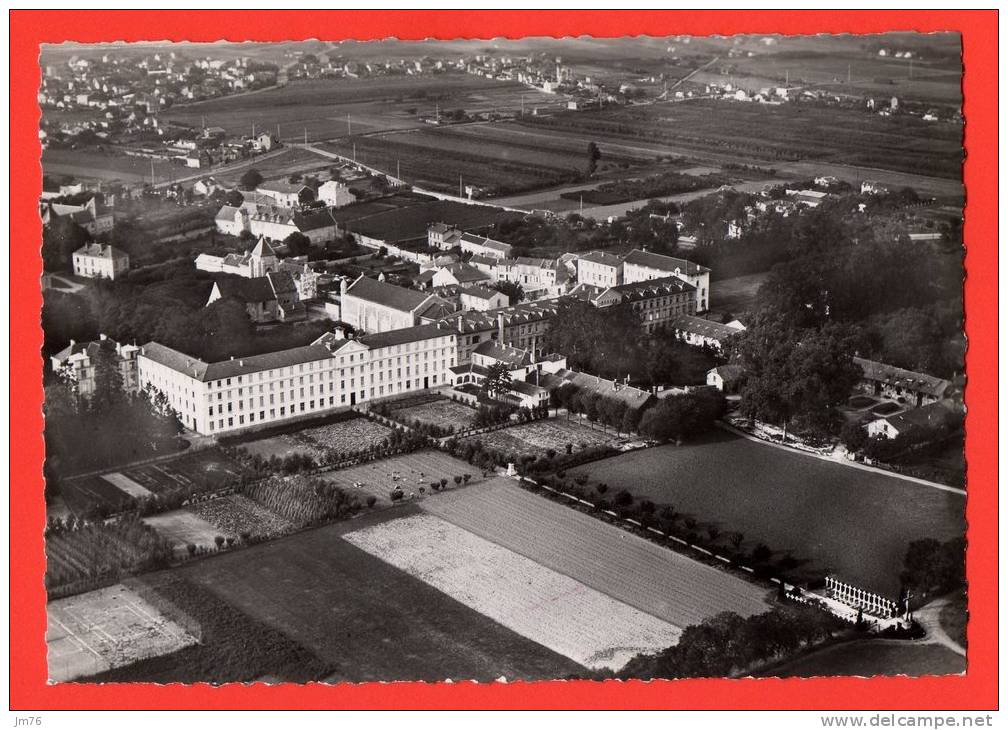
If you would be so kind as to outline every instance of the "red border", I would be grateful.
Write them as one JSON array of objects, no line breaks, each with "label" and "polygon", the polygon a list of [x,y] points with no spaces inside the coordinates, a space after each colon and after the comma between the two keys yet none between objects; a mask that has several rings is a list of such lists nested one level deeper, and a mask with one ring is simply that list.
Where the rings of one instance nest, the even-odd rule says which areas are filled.
[{"label": "red border", "polygon": [[[11,643],[11,709],[271,709],[464,708],[877,709],[991,709],[997,706],[997,443],[997,252],[997,11],[831,11],[739,12],[697,11],[392,11],[388,12],[318,11],[12,11],[10,15],[11,61],[11,245],[11,334]],[[970,585],[969,668],[966,676],[954,678],[640,682],[575,682],[504,685],[426,684],[246,687],[130,685],[128,692],[117,686],[47,686],[44,635],[42,459],[40,288],[38,192],[41,188],[36,93],[40,83],[39,44],[67,40],[90,42],[121,40],[287,40],[295,38],[440,38],[542,35],[591,35],[870,32],[959,30],[964,38],[966,136],[967,238],[968,430],[967,454],[970,475],[968,572]]]}]

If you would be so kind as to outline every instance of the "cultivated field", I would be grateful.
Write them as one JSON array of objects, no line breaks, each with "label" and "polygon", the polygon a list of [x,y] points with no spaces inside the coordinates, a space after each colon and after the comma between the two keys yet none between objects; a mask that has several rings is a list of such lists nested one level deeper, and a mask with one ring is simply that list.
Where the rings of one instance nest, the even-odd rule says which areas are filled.
[{"label": "cultivated field", "polygon": [[482,479],[479,470],[467,463],[439,451],[427,450],[380,460],[348,468],[324,473],[318,476],[325,481],[337,485],[352,495],[365,499],[369,495],[375,496],[380,504],[391,504],[389,494],[397,487],[403,491],[408,501],[412,495],[419,496],[421,487],[430,494],[430,482],[444,478],[448,480],[449,489],[454,488],[453,476],[472,475],[470,485]]},{"label": "cultivated field", "polygon": [[444,398],[422,404],[394,410],[394,417],[403,423],[411,424],[415,421],[444,428],[449,427],[454,427],[456,431],[467,428],[472,425],[476,415],[476,409],[463,403]]},{"label": "cultivated field", "polygon": [[48,627],[46,636],[50,682],[64,682],[87,676],[116,667],[124,666],[145,658],[170,653],[196,643],[197,639],[155,609],[138,595],[121,584],[52,602],[47,605]]},{"label": "cultivated field", "polygon": [[505,547],[642,611],[681,628],[697,623],[721,611],[731,611],[746,616],[766,610],[765,591],[726,572],[693,560],[589,516],[520,488],[511,479],[498,478],[421,502],[423,509],[481,537]]},{"label": "cultivated field", "polygon": [[344,539],[430,585],[502,625],[591,669],[619,669],[636,654],[657,651],[678,641],[679,628],[625,605],[564,575],[431,515],[416,515],[345,534]]},{"label": "cultivated field", "polygon": [[253,535],[261,535],[272,534],[290,527],[291,523],[267,508],[241,494],[233,494],[224,497],[191,505],[186,509],[192,514],[216,528],[218,534],[236,536],[246,532]]},{"label": "cultivated field", "polygon": [[[341,539],[349,530],[364,529],[394,516],[417,514],[410,505],[397,510],[388,510],[197,562],[175,571],[250,619],[282,633],[333,668],[326,680],[336,682],[466,679],[490,681],[502,676],[512,680],[558,678],[578,675],[585,671],[578,664],[513,632],[432,587]],[[256,649],[257,633],[234,636],[229,642],[234,667],[240,667],[238,656]]]},{"label": "cultivated field", "polygon": [[442,74],[437,76],[415,77],[400,76],[359,79],[329,79],[292,82],[286,86],[245,96],[225,97],[169,110],[165,118],[198,128],[205,116],[207,125],[221,126],[231,134],[248,134],[253,123],[260,129],[278,130],[282,140],[302,141],[305,132],[310,142],[349,135],[361,135],[390,130],[426,127],[420,116],[435,116],[435,104],[444,112],[461,108],[473,112],[496,108],[500,110],[520,108],[522,92],[530,98],[545,97],[559,105],[559,98],[526,90],[522,85],[459,74]]},{"label": "cultivated field", "polygon": [[471,439],[479,439],[486,447],[520,455],[526,453],[544,454],[551,448],[558,453],[565,453],[567,443],[572,444],[574,453],[587,447],[619,443],[620,439],[612,429],[606,432],[578,424],[576,420],[568,421],[558,418],[519,425],[475,436]]},{"label": "cultivated field", "polygon": [[[48,149],[43,151],[42,158],[43,171],[45,175],[66,175],[86,179],[98,179],[106,181],[119,181],[127,184],[151,181],[151,159],[93,150],[67,149]],[[156,183],[188,175],[185,167],[163,160],[155,160],[153,164]]]},{"label": "cultivated field", "polygon": [[890,476],[824,460],[719,432],[705,441],[681,446],[667,445],[617,456],[571,470],[608,484],[611,490],[625,488],[638,498],[673,504],[678,512],[693,515],[701,523],[715,523],[725,536],[730,531],[742,531],[750,548],[760,541],[776,551],[789,551],[797,559],[811,561],[806,567],[823,569],[841,579],[894,597],[899,590],[899,575],[909,541],[929,537],[944,540],[964,534],[964,497]]},{"label": "cultivated field", "polygon": [[268,459],[274,456],[281,458],[294,454],[302,454],[319,460],[327,450],[332,450],[342,454],[369,448],[372,444],[379,443],[389,435],[391,429],[364,418],[355,417],[320,426],[308,428],[299,431],[242,442],[239,446],[252,454]]}]

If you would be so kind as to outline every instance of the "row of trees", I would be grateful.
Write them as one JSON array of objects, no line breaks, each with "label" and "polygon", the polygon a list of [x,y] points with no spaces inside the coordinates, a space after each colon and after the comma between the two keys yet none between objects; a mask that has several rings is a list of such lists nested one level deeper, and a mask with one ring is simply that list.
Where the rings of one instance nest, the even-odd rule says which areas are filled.
[{"label": "row of trees", "polygon": [[828,640],[843,629],[841,622],[829,613],[811,607],[789,606],[744,618],[730,612],[724,612],[685,629],[676,645],[653,655],[637,655],[619,673],[620,678],[629,679],[728,677],[759,665],[791,656],[802,648]]}]

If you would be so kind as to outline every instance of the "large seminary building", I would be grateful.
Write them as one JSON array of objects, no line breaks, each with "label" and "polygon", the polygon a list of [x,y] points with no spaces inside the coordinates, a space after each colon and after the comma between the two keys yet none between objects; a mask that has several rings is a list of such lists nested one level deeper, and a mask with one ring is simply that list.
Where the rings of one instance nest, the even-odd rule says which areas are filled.
[{"label": "large seminary building", "polygon": [[208,363],[154,342],[144,345],[137,356],[139,387],[149,386],[165,394],[185,426],[201,434],[219,434],[311,416],[317,416],[374,399],[451,384],[450,368],[456,364],[456,334],[446,326],[424,325],[349,340],[328,333],[310,345],[262,355]]}]

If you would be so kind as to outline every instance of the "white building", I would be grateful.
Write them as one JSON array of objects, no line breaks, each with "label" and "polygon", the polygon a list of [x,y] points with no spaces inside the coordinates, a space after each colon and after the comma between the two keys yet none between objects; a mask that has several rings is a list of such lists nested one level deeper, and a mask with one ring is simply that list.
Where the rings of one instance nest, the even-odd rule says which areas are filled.
[{"label": "white building", "polygon": [[248,229],[248,213],[244,207],[236,207],[225,204],[218,212],[215,217],[215,224],[218,232],[225,235],[239,236],[243,231]]},{"label": "white building", "polygon": [[624,283],[623,261],[619,257],[604,251],[593,251],[583,255],[579,255],[576,262],[577,272],[577,283],[604,288],[620,285]]},{"label": "white building", "polygon": [[129,255],[109,245],[95,242],[86,245],[75,251],[72,256],[73,271],[76,275],[91,278],[104,278],[113,280],[125,273],[129,268]]},{"label": "white building", "polygon": [[101,334],[98,341],[76,343],[73,339],[68,346],[50,358],[52,371],[65,381],[73,385],[80,396],[89,397],[95,390],[95,369],[97,357],[102,350],[115,355],[119,365],[123,388],[127,392],[135,392],[138,388],[136,356],[140,349],[133,345],[122,345]]},{"label": "white building", "polygon": [[462,233],[459,229],[442,222],[438,222],[428,226],[428,246],[443,250],[447,250],[460,245]]},{"label": "white building", "polygon": [[279,270],[279,260],[273,248],[264,237],[260,237],[253,249],[242,254],[229,254],[223,257],[202,253],[195,258],[195,267],[199,270],[215,273],[223,273],[232,274],[246,278],[255,278],[265,276],[268,272]]},{"label": "white building", "polygon": [[709,347],[721,352],[732,337],[747,329],[737,320],[727,324],[723,324],[691,315],[681,315],[676,317],[669,323],[669,327],[687,344],[698,347]]},{"label": "white building", "polygon": [[449,312],[453,309],[450,304],[439,297],[379,281],[361,275],[349,286],[343,281],[340,294],[341,310],[340,316],[342,321],[358,330],[370,333],[379,333],[412,327],[420,323],[421,319],[429,309],[446,306]]},{"label": "white building", "polygon": [[623,258],[623,279],[626,284],[670,276],[674,276],[688,283],[696,289],[696,312],[703,312],[709,308],[710,286],[710,269],[684,259],[667,256],[639,250],[633,250]]},{"label": "white building", "polygon": [[337,180],[329,180],[321,185],[318,190],[318,200],[323,202],[328,206],[336,208],[342,207],[356,202],[356,196],[349,190],[348,186]]},{"label": "white building", "polygon": [[509,306],[509,297],[505,294],[492,288],[480,286],[470,286],[459,289],[459,297],[462,310],[477,311],[485,311]]},{"label": "white building", "polygon": [[154,342],[143,345],[137,357],[139,387],[149,386],[165,394],[185,426],[201,434],[220,434],[327,414],[375,399],[439,387],[450,383],[449,370],[454,364],[456,349],[454,331],[434,325],[425,325],[347,340],[330,332],[307,346],[256,356],[208,363]]},{"label": "white building", "polygon": [[255,191],[260,195],[270,198],[276,206],[283,208],[296,208],[315,200],[315,193],[308,186],[298,183],[289,183],[285,181],[271,181],[260,184]]},{"label": "white building", "polygon": [[468,233],[462,233],[459,239],[459,244],[464,253],[481,254],[498,258],[510,258],[512,254],[512,245],[486,237]]}]

